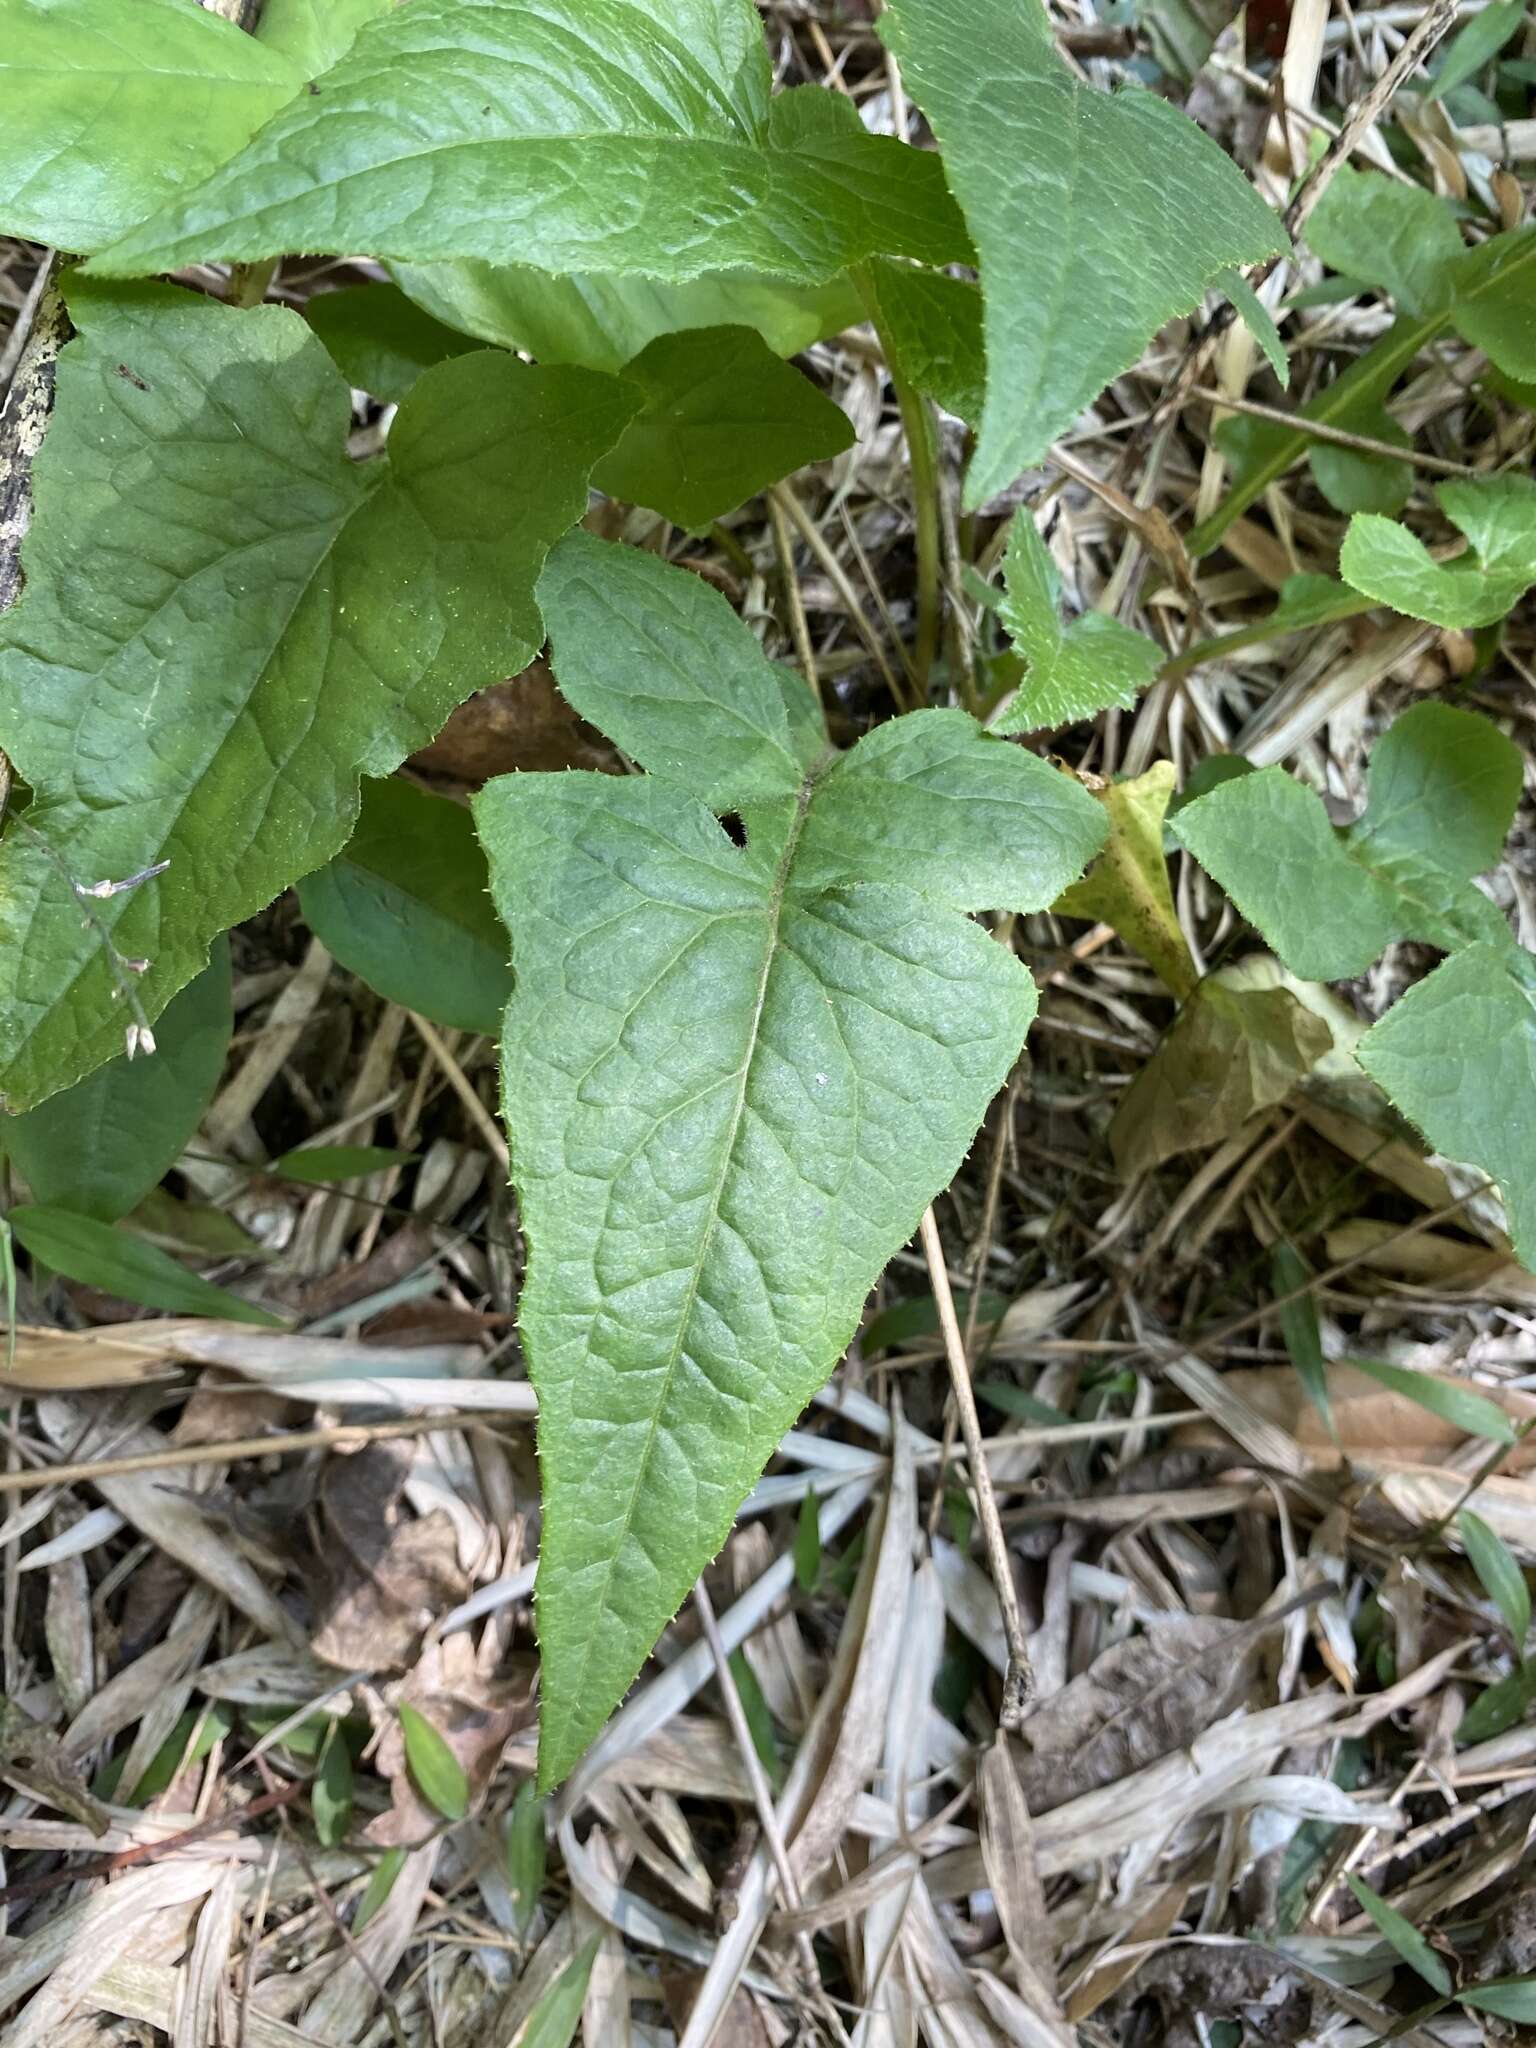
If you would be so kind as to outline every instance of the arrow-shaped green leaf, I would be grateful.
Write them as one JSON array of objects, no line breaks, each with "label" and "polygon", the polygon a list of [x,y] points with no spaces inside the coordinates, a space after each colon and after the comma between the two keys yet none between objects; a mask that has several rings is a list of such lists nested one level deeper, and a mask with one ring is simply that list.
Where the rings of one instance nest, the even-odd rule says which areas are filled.
[{"label": "arrow-shaped green leaf", "polygon": [[[1030,976],[963,913],[982,906],[1042,908],[1081,870],[1103,836],[1099,807],[1068,778],[947,710],[893,720],[841,757],[826,747],[806,685],[769,663],[717,593],[649,555],[573,536],[552,557],[539,589],[562,691],[651,772],[642,777],[519,774],[490,784],[475,807],[499,905],[512,931],[516,984],[502,1043],[504,1103],[531,1262],[520,1319],[540,1402],[544,1511],[538,1602],[543,1671],[541,1777],[548,1784],[571,1768],[711,1555],[780,1435],[826,1377],[852,1334],[869,1287],[962,1159],[990,1097],[1005,1077],[1036,1006]],[[739,813],[747,844],[733,844],[716,813]]]}]

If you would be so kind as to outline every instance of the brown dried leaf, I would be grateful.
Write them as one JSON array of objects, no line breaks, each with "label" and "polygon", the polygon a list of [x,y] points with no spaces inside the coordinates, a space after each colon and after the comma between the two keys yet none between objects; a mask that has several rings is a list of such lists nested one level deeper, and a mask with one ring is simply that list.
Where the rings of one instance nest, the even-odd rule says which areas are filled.
[{"label": "brown dried leaf", "polygon": [[1244,1632],[1236,1624],[1209,1617],[1171,1617],[1148,1632],[1116,1644],[1096,1659],[1092,1666],[1033,1712],[1020,1731],[1031,1752],[1021,1759],[1020,1780],[1031,1814],[1043,1814],[1086,1792],[1110,1785],[1158,1758],[1189,1745],[1197,1735],[1248,1701],[1255,1674],[1255,1652],[1251,1636],[1238,1650],[1227,1646]]},{"label": "brown dried leaf", "polygon": [[1028,2004],[1041,2016],[1057,2022],[1061,2017],[1055,1994],[1055,1968],[1044,1892],[1035,1858],[1031,1817],[1006,1736],[1001,1732],[982,1758],[978,1781],[982,1852],[1017,1982]]},{"label": "brown dried leaf", "polygon": [[328,1461],[320,1493],[327,1538],[322,1548],[331,1580],[311,1642],[316,1657],[349,1672],[403,1671],[411,1664],[424,1633],[438,1614],[459,1603],[467,1591],[451,1517],[439,1510],[419,1519],[406,1513],[400,1502],[415,1454],[412,1446],[384,1442]]},{"label": "brown dried leaf", "polygon": [[[1339,1441],[1334,1442],[1290,1366],[1230,1370],[1219,1377],[1230,1393],[1295,1438],[1314,1470],[1336,1469],[1343,1460],[1388,1464],[1436,1464],[1469,1441],[1462,1430],[1347,1363],[1329,1363],[1329,1396]],[[1536,1395],[1479,1381],[1477,1392],[1502,1407],[1516,1426],[1536,1415]],[[1217,1445],[1225,1439],[1207,1423],[1190,1423],[1175,1432],[1174,1442],[1181,1446]],[[1535,1434],[1504,1452],[1502,1469],[1519,1471],[1536,1464]],[[1433,1375],[1455,1385],[1466,1385],[1458,1375]]]},{"label": "brown dried leaf", "polygon": [[[488,1681],[478,1670],[470,1634],[460,1632],[429,1648],[408,1678],[390,1692],[391,1708],[411,1704],[431,1722],[466,1773],[472,1806],[483,1796],[513,1735],[531,1726],[537,1714],[532,1689],[525,1683]],[[442,1826],[442,1817],[419,1796],[407,1768],[404,1740],[397,1711],[391,1713],[378,1744],[375,1760],[380,1773],[390,1782],[392,1808],[369,1825],[366,1836],[381,1847],[410,1846],[421,1843]]]},{"label": "brown dried leaf", "polygon": [[435,740],[411,758],[411,766],[431,778],[476,788],[491,777],[514,771],[556,771],[572,768],[619,771],[622,765],[610,741],[576,714],[559,693],[547,664],[540,657],[518,676],[480,691],[454,712]]}]

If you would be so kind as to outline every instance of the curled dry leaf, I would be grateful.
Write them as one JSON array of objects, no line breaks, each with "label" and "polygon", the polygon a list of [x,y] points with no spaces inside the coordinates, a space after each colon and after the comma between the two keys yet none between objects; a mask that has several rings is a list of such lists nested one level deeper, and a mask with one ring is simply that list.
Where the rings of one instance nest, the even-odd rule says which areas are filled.
[{"label": "curled dry leaf", "polygon": [[492,777],[515,771],[559,771],[567,768],[619,772],[623,764],[611,743],[576,713],[559,692],[546,662],[540,657],[517,676],[480,691],[453,713],[434,741],[411,757],[411,766],[436,781],[477,788]]},{"label": "curled dry leaf", "polygon": [[408,1514],[401,1501],[414,1457],[413,1446],[382,1442],[327,1461],[320,1496],[327,1537],[324,1550],[331,1578],[311,1643],[316,1657],[347,1671],[398,1671],[409,1667],[426,1629],[437,1615],[461,1601],[467,1588],[458,1560],[457,1541],[451,1518],[439,1509],[419,1519]]},{"label": "curled dry leaf", "polygon": [[1171,1751],[1187,1747],[1200,1733],[1250,1700],[1256,1667],[1251,1638],[1238,1651],[1224,1645],[1243,1634],[1237,1625],[1207,1617],[1171,1617],[1151,1631],[1116,1644],[1027,1719],[1021,1732],[1029,1753],[1020,1759],[1020,1781],[1031,1814],[1046,1813],[1087,1791],[1109,1785]]}]

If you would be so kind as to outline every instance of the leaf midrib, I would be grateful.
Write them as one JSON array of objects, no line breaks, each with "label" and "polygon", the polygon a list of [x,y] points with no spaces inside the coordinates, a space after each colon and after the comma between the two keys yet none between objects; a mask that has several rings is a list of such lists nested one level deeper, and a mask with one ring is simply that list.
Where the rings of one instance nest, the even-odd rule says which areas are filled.
[{"label": "leaf midrib", "polygon": [[636,1510],[646,1482],[655,1445],[695,1309],[704,1268],[713,1241],[745,1111],[747,1094],[773,965],[780,949],[779,935],[790,875],[815,791],[827,761],[822,761],[804,777],[765,907],[766,938],[735,1103],[704,1228],[701,1232],[685,1299],[678,1314],[676,1339],[663,1369],[663,1377],[641,1453],[633,1465],[634,1474],[617,1537],[610,1542],[592,1627],[586,1631],[578,1670],[569,1689],[576,1693],[585,1686],[597,1636],[596,1620],[609,1612],[609,1596],[614,1570],[630,1542]]}]

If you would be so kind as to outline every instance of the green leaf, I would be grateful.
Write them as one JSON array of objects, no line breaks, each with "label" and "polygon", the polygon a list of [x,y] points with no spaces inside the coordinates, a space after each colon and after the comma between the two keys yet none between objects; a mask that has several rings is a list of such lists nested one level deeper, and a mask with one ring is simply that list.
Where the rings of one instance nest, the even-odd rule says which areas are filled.
[{"label": "green leaf", "polygon": [[1306,236],[1313,253],[1324,263],[1354,281],[1389,294],[1399,311],[1422,317],[1446,312],[1453,293],[1453,271],[1465,248],[1453,213],[1446,201],[1426,189],[1372,172],[1357,171],[1346,164],[1338,167],[1308,221]]},{"label": "green leaf", "polygon": [[1456,1993],[1460,2004],[1518,2023],[1536,2023],[1536,1976],[1497,1979]]},{"label": "green leaf", "polygon": [[1536,481],[1521,474],[1439,484],[1435,494],[1446,517],[1469,541],[1471,552],[1448,563],[1433,560],[1423,542],[1406,527],[1367,513],[1353,518],[1341,549],[1340,566],[1344,579],[1377,601],[1408,615],[1449,628],[1479,627],[1500,620],[1536,581]]},{"label": "green leaf", "polygon": [[403,1848],[391,1848],[382,1855],[370,1874],[352,1924],[353,1935],[359,1934],[386,1902],[404,1864],[406,1852]]},{"label": "green leaf", "polygon": [[718,272],[673,284],[642,275],[552,274],[525,266],[467,261],[394,267],[396,278],[411,298],[439,321],[491,342],[531,354],[540,361],[617,372],[659,335],[721,325],[751,326],[776,354],[788,358],[864,318],[859,293],[845,275],[819,285],[797,285],[746,273]]},{"label": "green leaf", "polygon": [[[1278,1316],[1285,1347],[1304,1389],[1331,1433],[1335,1433],[1316,1300],[1308,1289],[1313,1277],[1293,1246],[1281,1240],[1271,1248],[1271,1279],[1279,1305]],[[1326,1029],[1316,1017],[1308,1020],[1326,1034]],[[1267,993],[1278,995],[1289,992],[1276,990]]]},{"label": "green leaf", "polygon": [[318,1840],[322,1847],[333,1847],[343,1842],[350,1826],[353,1809],[353,1770],[351,1757],[340,1720],[331,1718],[310,1788],[310,1803]]},{"label": "green leaf", "polygon": [[1176,772],[1171,762],[1159,762],[1138,777],[1103,785],[1096,792],[1108,815],[1109,833],[1105,848],[1085,878],[1065,891],[1054,907],[1057,913],[1109,924],[1152,965],[1167,987],[1182,999],[1194,989],[1197,972],[1174,905],[1164,851],[1164,829]]},{"label": "green leaf", "polygon": [[843,451],[854,442],[854,430],[846,415],[798,370],[778,358],[753,328],[724,326],[661,336],[625,367],[624,376],[639,386],[646,400],[612,452],[598,465],[593,481],[610,496],[655,509],[682,527],[700,530],[782,476]]},{"label": "green leaf", "polygon": [[771,1712],[757,1679],[743,1652],[739,1649],[730,1654],[729,1665],[755,1750],[770,1782],[776,1790],[783,1788],[784,1764],[778,1748]]},{"label": "green leaf", "polygon": [[1491,0],[1491,4],[1465,24],[1446,47],[1428,93],[1430,100],[1440,99],[1473,78],[1489,64],[1520,29],[1529,12],[1527,0]]},{"label": "green leaf", "polygon": [[261,43],[290,60],[304,80],[311,80],[334,65],[349,49],[360,27],[389,10],[395,0],[263,0],[255,32]]},{"label": "green leaf", "polygon": [[6,110],[0,125],[0,231],[73,251],[91,251],[111,242],[239,150],[257,128],[302,88],[303,74],[283,52],[268,48],[192,0],[137,0],[126,9],[118,0],[0,0],[0,99]]},{"label": "green leaf", "polygon": [[1205,63],[1221,33],[1235,17],[1240,7],[1234,0],[1141,0],[1136,16],[1137,26],[1145,31],[1154,57],[1164,72],[1184,86],[1192,82]]},{"label": "green leaf", "polygon": [[514,1931],[520,1940],[526,1937],[534,1919],[544,1881],[547,1854],[546,1803],[539,1795],[531,1778],[522,1782],[514,1799],[507,1832],[506,1867]]},{"label": "green leaf", "polygon": [[1256,341],[1283,389],[1288,389],[1290,382],[1289,360],[1273,314],[1239,271],[1227,270],[1220,273],[1214,281],[1216,286],[1228,299]]},{"label": "green leaf", "polygon": [[1484,1589],[1497,1606],[1509,1630],[1517,1653],[1522,1651],[1531,1626],[1532,1612],[1530,1593],[1523,1568],[1496,1531],[1471,1509],[1464,1509],[1457,1519],[1462,1545]]},{"label": "green leaf", "polygon": [[1536,1690],[1536,1666],[1527,1663],[1483,1691],[1472,1704],[1454,1731],[1457,1744],[1464,1747],[1481,1742],[1502,1733],[1522,1720]]},{"label": "green leaf", "polygon": [[1399,718],[1375,748],[1369,772],[1367,806],[1359,821],[1341,831],[1330,825],[1321,797],[1275,766],[1228,782],[1180,810],[1169,828],[1216,879],[1294,973],[1308,980],[1345,979],[1363,972],[1394,938],[1413,937],[1448,950],[1476,938],[1507,938],[1502,916],[1469,880],[1497,861],[1521,787],[1520,752],[1486,720],[1439,704],[1419,704]]},{"label": "green leaf", "polygon": [[1254,1115],[1285,1099],[1333,1043],[1327,1026],[1286,989],[1233,987],[1224,968],[1200,983],[1120,1100],[1107,1133],[1118,1168],[1128,1179],[1182,1154],[1222,1143]]},{"label": "green leaf", "polygon": [[1480,1167],[1500,1184],[1517,1258],[1536,1271],[1536,1055],[1536,966],[1504,936],[1457,952],[1412,988],[1367,1032],[1356,1050],[1358,1061],[1436,1151]]},{"label": "green leaf", "polygon": [[820,1532],[819,1503],[815,1492],[808,1491],[803,1498],[798,1512],[793,1550],[793,1560],[796,1583],[801,1592],[809,1596],[816,1592],[821,1577],[823,1553]]},{"label": "green leaf", "polygon": [[1374,1360],[1352,1357],[1350,1364],[1396,1394],[1401,1395],[1468,1434],[1501,1444],[1512,1444],[1517,1440],[1508,1416],[1498,1404],[1471,1388],[1436,1376]]},{"label": "green leaf", "polygon": [[909,383],[974,429],[980,425],[985,405],[986,379],[982,294],[977,285],[931,270],[876,258],[864,272],[870,312],[876,320],[894,369]]},{"label": "green leaf", "polygon": [[407,1764],[412,1782],[425,1801],[446,1820],[459,1821],[467,1816],[470,1803],[469,1782],[463,1767],[441,1732],[412,1705],[402,1702],[398,1707]]},{"label": "green leaf", "polygon": [[1464,340],[1487,353],[1497,368],[1515,379],[1536,379],[1536,226],[1496,236],[1462,256],[1457,266],[1450,320]]},{"label": "green leaf", "polygon": [[1410,1922],[1361,1879],[1347,1872],[1346,1879],[1358,1903],[1404,1962],[1444,1998],[1452,1994],[1452,1979],[1444,1962],[1422,1935]]},{"label": "green leaf", "polygon": [[601,1933],[590,1936],[540,1998],[516,2041],[515,2048],[570,2048],[580,2022],[588,1984],[602,1938]]},{"label": "green leaf", "polygon": [[512,986],[507,935],[490,902],[485,858],[466,807],[394,777],[364,782],[358,826],[337,858],[298,884],[305,921],[339,961],[386,998],[452,1028],[494,1034]]},{"label": "green leaf", "polygon": [[[1411,464],[1319,440],[1308,449],[1307,461],[1319,489],[1334,509],[1346,513],[1368,512],[1389,515],[1403,508],[1412,494],[1414,475]],[[1386,409],[1361,403],[1342,424],[1351,432],[1408,450],[1412,438]]]},{"label": "green leaf", "polygon": [[[305,322],[279,306],[241,312],[169,287],[96,287],[77,279],[68,296],[81,335],[59,357],[57,407],[35,469],[37,514],[23,551],[24,597],[0,622],[0,742],[36,795],[27,816],[6,833],[0,911],[0,1089],[21,1109],[100,1064],[121,1048],[123,1021],[100,931],[149,965],[136,984],[151,1021],[203,964],[210,940],[341,849],[357,812],[359,775],[385,775],[475,689],[524,667],[543,639],[532,589],[550,543],[584,511],[589,466],[617,437],[633,405],[626,387],[579,370],[535,368],[483,351],[427,371],[393,423],[388,461],[361,470],[346,459],[349,392]],[[84,926],[74,884],[122,879],[165,860],[169,871],[92,905],[97,928]]]},{"label": "green leaf", "polygon": [[1090,611],[1065,625],[1060,617],[1060,578],[1028,507],[1020,507],[1013,520],[1004,567],[1006,594],[998,609],[1002,624],[1027,665],[1027,678],[993,729],[1003,732],[1033,731],[1075,723],[1110,707],[1132,709],[1141,690],[1155,679],[1164,657],[1160,646],[1105,613]]},{"label": "green leaf", "polygon": [[965,501],[978,506],[1029,467],[1168,320],[1195,307],[1213,275],[1285,249],[1280,223],[1214,142],[1161,98],[1136,88],[1107,96],[1079,82],[1063,63],[1039,0],[892,0],[879,25],[940,142],[945,169],[977,245],[983,293],[989,387]]},{"label": "green leaf", "polygon": [[[959,1163],[1034,1014],[1033,982],[963,911],[982,906],[1043,908],[1098,846],[1102,815],[1073,781],[951,711],[918,713],[882,726],[830,762],[804,707],[715,591],[650,556],[574,536],[552,556],[540,589],[562,692],[651,772],[641,777],[519,774],[490,783],[475,806],[499,904],[512,929],[516,983],[503,1038],[503,1096],[531,1259],[520,1320],[540,1404],[544,1515],[537,1596],[542,1658],[541,1782],[568,1772],[725,1534],[769,1453],[851,1339],[870,1285]],[[736,846],[715,818],[739,812],[747,845]]]},{"label": "green leaf", "polygon": [[186,1270],[165,1252],[137,1238],[120,1227],[58,1208],[41,1205],[20,1205],[9,1211],[9,1222],[22,1246],[51,1270],[77,1282],[147,1306],[185,1314],[225,1318],[279,1328],[281,1319]]},{"label": "green leaf", "polygon": [[475,341],[434,319],[393,284],[370,284],[316,294],[309,302],[307,312],[310,325],[350,385],[387,402],[400,403],[425,369],[475,349]]},{"label": "green leaf", "polygon": [[935,156],[868,133],[842,96],[813,89],[769,99],[772,66],[751,0],[676,0],[664,13],[642,0],[413,0],[363,29],[351,53],[261,130],[252,143],[191,193],[167,206],[95,261],[98,275],[142,276],[198,259],[260,260],[293,248],[364,249],[389,262],[518,261],[552,272],[638,273],[671,282],[739,266],[803,283],[822,282],[869,254],[885,252],[941,263],[966,256],[967,241]]},{"label": "green leaf", "polygon": [[363,1177],[387,1167],[413,1163],[418,1155],[386,1147],[372,1146],[311,1146],[288,1152],[273,1160],[264,1171],[276,1176],[308,1184],[325,1184]]},{"label": "green leaf", "polygon": [[196,1131],[221,1076],[232,1030],[230,961],[227,942],[217,940],[208,966],[168,1005],[155,1032],[156,1051],[147,1057],[113,1059],[83,1080],[22,1115],[0,1119],[0,1145],[21,1169],[36,1201],[111,1223],[130,1213],[171,1168]]}]

